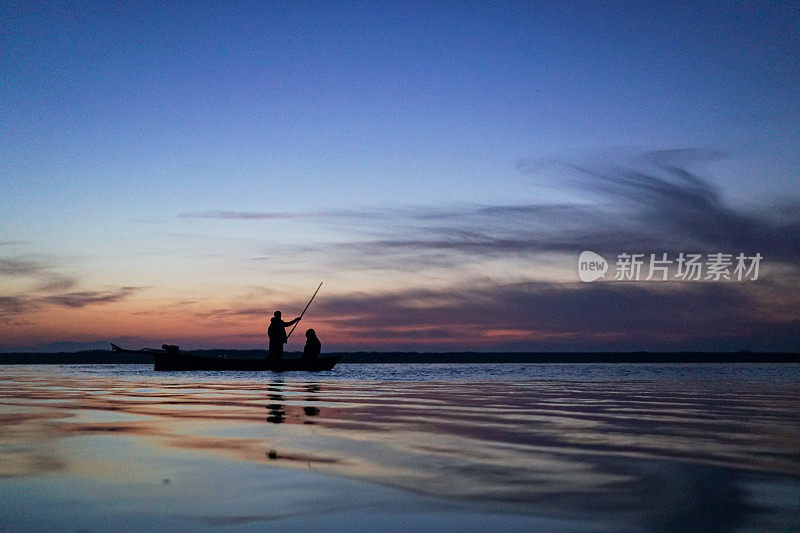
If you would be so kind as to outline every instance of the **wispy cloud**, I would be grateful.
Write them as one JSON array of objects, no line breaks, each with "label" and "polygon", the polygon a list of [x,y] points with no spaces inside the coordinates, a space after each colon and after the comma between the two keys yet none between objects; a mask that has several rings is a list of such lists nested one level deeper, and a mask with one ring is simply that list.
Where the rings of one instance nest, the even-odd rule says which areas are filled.
[{"label": "wispy cloud", "polygon": [[50,306],[55,306],[77,308],[120,301],[144,288],[127,286],[109,290],[98,290],[69,291],[78,285],[78,279],[54,271],[51,264],[42,260],[10,258],[0,258],[0,276],[12,280],[21,278],[35,281],[34,285],[23,294],[0,294],[0,316],[7,319],[20,316]]},{"label": "wispy cloud", "polygon": [[39,302],[46,303],[67,307],[78,308],[90,305],[105,304],[120,301],[140,290],[142,287],[123,287],[112,291],[81,291],[73,292],[40,298]]},{"label": "wispy cloud", "polygon": [[239,220],[270,220],[293,219],[304,219],[317,222],[328,223],[363,221],[368,222],[373,220],[400,219],[444,218],[458,212],[442,208],[411,207],[369,208],[365,207],[361,209],[337,209],[300,212],[273,212],[222,210],[216,210],[179,213],[177,218],[198,219]]},{"label": "wispy cloud", "polygon": [[270,220],[293,219],[306,219],[331,222],[338,220],[375,218],[383,216],[382,210],[366,209],[362,210],[325,210],[306,212],[265,212],[249,211],[217,210],[181,213],[176,216],[181,218],[232,220]]},{"label": "wispy cloud", "polygon": [[774,260],[797,263],[800,259],[800,248],[796,244],[800,239],[800,203],[796,199],[791,202],[795,208],[793,216],[787,212],[785,204],[781,205],[784,216],[777,219],[772,216],[775,211],[769,206],[763,206],[761,212],[755,213],[726,204],[719,190],[697,174],[686,169],[691,163],[721,157],[718,153],[693,150],[668,150],[648,153],[642,159],[652,164],[654,171],[646,172],[636,169],[613,167],[603,170],[586,166],[569,165],[583,177],[579,186],[593,193],[605,196],[618,203],[635,209],[636,223],[652,234],[660,235],[665,243],[686,245],[690,243],[702,246],[752,252],[759,251]]},{"label": "wispy cloud", "polygon": [[79,291],[47,296],[0,296],[0,317],[7,318],[20,316],[29,313],[51,306],[78,308],[94,305],[99,305],[122,301],[144,289],[143,287],[122,287],[118,289],[105,291]]},{"label": "wispy cloud", "polygon": [[[559,183],[573,194],[582,193],[586,199],[585,203],[529,204],[386,210],[383,224],[366,227],[363,239],[333,246],[339,253],[350,254],[355,250],[363,260],[371,255],[400,254],[395,259],[419,266],[447,261],[456,266],[468,258],[473,260],[543,253],[577,254],[587,249],[606,254],[629,252],[760,252],[769,262],[785,262],[797,268],[800,261],[800,202],[794,199],[763,207],[759,210],[728,205],[719,190],[707,180],[686,168],[693,163],[721,155],[697,150],[677,150],[645,153],[636,160],[640,168],[616,166],[612,163],[574,164],[562,163],[552,168],[566,175]],[[518,167],[525,172],[532,172],[526,164]]]},{"label": "wispy cloud", "polygon": [[200,319],[210,319],[216,321],[227,321],[231,319],[248,318],[262,318],[266,319],[271,316],[271,312],[262,307],[216,307],[212,309],[199,310],[192,311],[192,315]]},{"label": "wispy cloud", "polygon": [[[714,184],[688,168],[717,154],[687,150],[646,153],[629,165],[606,162],[548,164],[562,173],[558,182],[577,202],[546,203],[520,200],[518,204],[402,207],[296,213],[215,211],[179,214],[183,218],[243,221],[302,219],[331,228],[345,228],[338,243],[328,233],[320,242],[263,250],[274,269],[293,261],[305,267],[349,273],[376,268],[383,277],[399,269],[422,285],[434,267],[444,272],[436,289],[402,289],[390,282],[373,294],[353,292],[322,297],[315,304],[315,320],[332,345],[351,348],[522,349],[800,349],[800,292],[786,280],[800,269],[800,207],[794,198],[759,211],[729,204]],[[533,281],[512,284],[491,261],[520,260],[534,265],[540,255],[574,256],[587,249],[609,256],[624,252],[760,252],[770,265],[783,265],[783,274],[751,283],[572,283]],[[75,280],[59,276],[50,265],[23,258],[0,261],[0,275],[30,277],[40,281],[40,294],[28,297],[6,295],[0,298],[0,315],[18,315],[47,305],[74,308],[120,301],[135,295],[137,287],[79,291]],[[266,317],[266,310],[248,305],[239,307],[210,304],[181,310],[202,320],[246,326]],[[302,304],[288,301],[270,301],[270,309],[290,310]],[[527,176],[542,169],[530,162],[517,166]]]},{"label": "wispy cloud", "polygon": [[193,212],[181,213],[177,215],[179,218],[200,219],[240,220],[270,220],[279,219],[308,218],[309,214],[297,213],[265,212],[249,212],[225,210],[210,210],[212,211]]},{"label": "wispy cloud", "polygon": [[35,307],[27,298],[16,296],[0,296],[0,317],[6,318],[20,315],[31,310]]},{"label": "wispy cloud", "polygon": [[[714,349],[793,350],[800,346],[800,295],[787,293],[784,283],[735,284],[681,283],[665,285],[641,283],[598,283],[594,284],[542,282],[504,283],[478,280],[456,287],[405,290],[377,293],[357,292],[321,296],[303,324],[317,330],[328,349],[468,350],[473,349],[548,350],[666,350]],[[266,317],[264,308],[232,307],[201,313],[203,319],[216,318],[223,322],[239,317],[243,325]],[[302,302],[276,301],[273,306],[287,311],[302,308]]]},{"label": "wispy cloud", "polygon": [[47,272],[39,276],[40,283],[37,288],[39,291],[46,292],[54,292],[65,291],[74,287],[79,283],[74,277],[62,275],[60,274]]},{"label": "wispy cloud", "polygon": [[800,324],[797,319],[784,320],[777,306],[788,306],[800,313],[800,300],[782,300],[779,287],[768,288],[773,294],[773,309],[766,309],[759,297],[747,288],[733,285],[685,284],[667,288],[632,284],[595,284],[525,283],[521,284],[487,284],[470,288],[435,291],[418,290],[378,296],[359,295],[325,299],[320,312],[330,313],[339,327],[370,324],[380,336],[402,337],[390,334],[392,328],[437,326],[450,330],[450,342],[464,346],[495,344],[501,339],[485,337],[492,330],[528,331],[527,345],[532,347],[591,348],[605,347],[635,349],[644,346],[696,346],[728,338],[732,346],[750,337],[748,342],[786,349],[787,333]]},{"label": "wispy cloud", "polygon": [[8,258],[0,258],[0,276],[12,278],[27,278],[36,280],[37,284],[36,291],[46,292],[61,291],[68,290],[76,285],[77,281],[74,277],[54,272],[51,264],[39,260]]},{"label": "wispy cloud", "polygon": [[35,260],[26,260],[10,258],[0,258],[0,275],[13,276],[27,276],[34,275],[47,270],[49,267]]},{"label": "wispy cloud", "polygon": [[[253,259],[268,259],[277,270],[280,264],[293,271],[300,267],[352,272],[381,270],[416,274],[427,269],[451,269],[453,274],[494,260],[529,261],[533,266],[542,254],[577,257],[582,250],[592,250],[609,258],[624,252],[659,253],[761,253],[767,265],[784,267],[782,276],[800,270],[800,207],[800,203],[794,198],[759,207],[729,205],[721,192],[708,180],[688,169],[694,164],[722,155],[698,150],[674,150],[639,154],[624,165],[611,160],[599,160],[577,164],[550,160],[536,165],[529,162],[517,166],[527,175],[540,172],[546,163],[551,188],[565,190],[565,195],[581,201],[555,203],[525,202],[503,205],[464,205],[399,207],[290,214],[264,213],[263,216],[294,216],[341,231],[339,240],[329,236],[315,243],[267,248]],[[536,183],[546,178],[535,175]]]}]

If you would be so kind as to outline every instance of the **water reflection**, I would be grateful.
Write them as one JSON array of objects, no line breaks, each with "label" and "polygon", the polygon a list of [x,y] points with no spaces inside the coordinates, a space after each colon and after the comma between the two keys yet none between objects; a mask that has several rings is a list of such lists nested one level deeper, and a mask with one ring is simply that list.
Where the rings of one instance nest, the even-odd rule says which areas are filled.
[{"label": "water reflection", "polygon": [[[304,398],[306,402],[316,402],[317,398],[314,396],[322,390],[321,384],[314,382],[309,382],[304,386],[304,390],[309,394]],[[303,408],[304,414],[308,417],[317,417],[320,413],[320,409],[314,405],[304,405]],[[305,420],[304,424],[313,424],[314,420]]]},{"label": "water reflection", "polygon": [[268,398],[272,403],[267,405],[269,412],[267,419],[269,423],[279,424],[284,422],[286,418],[286,414],[282,404],[283,398],[281,394],[284,384],[281,379],[270,384],[267,389],[269,391]]},{"label": "water reflection", "polygon": [[[287,422],[287,416],[295,416],[294,411],[301,409],[304,417],[302,423],[310,425],[315,423],[309,418],[320,416],[321,409],[314,404],[319,400],[316,396],[322,389],[320,384],[312,382],[300,386],[297,392],[301,390],[306,393],[303,398],[303,405],[299,406],[285,404],[285,398],[281,393],[286,385],[283,381],[276,381],[267,386],[269,403],[267,405],[268,413],[267,422],[275,424],[279,424]],[[296,392],[290,391],[293,395]]]},{"label": "water reflection", "polygon": [[[57,375],[18,370],[0,375],[0,476],[33,476],[42,472],[75,470],[71,439],[98,436],[146,440],[153,451],[175,449],[234,457],[244,461],[317,470],[332,474],[374,480],[431,495],[468,500],[476,506],[590,519],[623,520],[627,526],[653,530],[693,529],[755,527],[787,519],[796,511],[789,502],[798,492],[800,469],[800,406],[798,384],[750,384],[642,380],[625,382],[513,380],[456,383],[446,382],[307,381],[275,378],[265,385],[257,380],[189,381],[165,377],[123,380],[113,376]],[[775,499],[771,484],[780,482],[787,497]]]},{"label": "water reflection", "polygon": [[679,464],[675,465],[654,465],[651,473],[644,474],[640,481],[641,493],[647,500],[643,522],[649,531],[734,531],[745,525],[748,517],[757,515],[761,510],[749,502],[743,488],[742,475],[732,470],[711,468],[703,466]]}]

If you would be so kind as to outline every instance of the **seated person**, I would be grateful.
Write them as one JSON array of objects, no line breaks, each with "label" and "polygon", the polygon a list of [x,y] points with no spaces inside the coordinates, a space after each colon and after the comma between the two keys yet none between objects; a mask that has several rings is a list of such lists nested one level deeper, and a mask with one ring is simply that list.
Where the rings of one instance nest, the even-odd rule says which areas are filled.
[{"label": "seated person", "polygon": [[306,334],[307,340],[305,345],[303,354],[303,358],[311,359],[316,358],[319,356],[321,349],[321,343],[317,337],[315,331],[312,329],[307,329]]}]

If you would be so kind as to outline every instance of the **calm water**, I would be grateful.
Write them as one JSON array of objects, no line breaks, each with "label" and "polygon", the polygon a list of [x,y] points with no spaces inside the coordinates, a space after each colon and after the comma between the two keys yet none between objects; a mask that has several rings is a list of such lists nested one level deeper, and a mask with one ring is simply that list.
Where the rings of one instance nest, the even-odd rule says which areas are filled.
[{"label": "calm water", "polygon": [[74,366],[0,366],[0,530],[279,530],[520,530],[700,530],[800,530],[800,366],[790,365],[340,365],[333,372],[316,374],[228,373],[212,372],[156,373],[148,366]]}]

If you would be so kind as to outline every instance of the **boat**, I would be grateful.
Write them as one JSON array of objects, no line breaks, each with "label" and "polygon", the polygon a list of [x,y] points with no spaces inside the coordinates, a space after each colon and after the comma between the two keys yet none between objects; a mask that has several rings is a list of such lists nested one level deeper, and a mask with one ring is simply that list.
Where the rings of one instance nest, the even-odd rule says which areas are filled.
[{"label": "boat", "polygon": [[311,359],[302,358],[272,359],[247,359],[228,356],[224,354],[220,356],[204,356],[181,352],[177,346],[167,345],[162,345],[162,349],[146,348],[135,350],[124,349],[112,343],[112,348],[114,352],[141,353],[153,355],[154,359],[154,371],[177,371],[200,370],[227,371],[273,371],[277,372],[296,371],[307,371],[314,372],[331,370],[340,360],[340,356],[323,356]]}]

